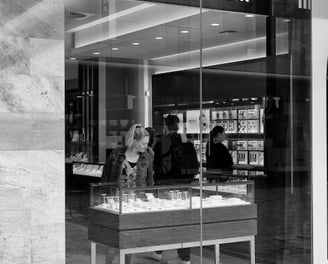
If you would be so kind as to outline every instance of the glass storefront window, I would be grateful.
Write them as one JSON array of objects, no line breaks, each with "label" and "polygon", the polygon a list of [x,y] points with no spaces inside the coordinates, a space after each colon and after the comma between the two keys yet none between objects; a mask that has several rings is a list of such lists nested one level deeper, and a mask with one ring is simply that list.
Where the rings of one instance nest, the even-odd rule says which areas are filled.
[{"label": "glass storefront window", "polygon": [[[192,4],[177,0],[169,4],[164,1],[99,1],[92,4],[81,0],[66,2],[66,111],[67,223],[67,263],[74,263],[91,241],[91,258],[97,243],[97,258],[117,261],[117,250],[127,254],[126,262],[156,263],[159,259],[197,263],[212,263],[212,258],[228,263],[311,263],[311,190],[310,47],[310,15],[308,7],[299,7],[297,1],[238,1],[228,0],[215,3]],[[79,237],[80,245],[72,244],[79,226],[88,226],[88,237]],[[120,243],[109,235],[113,232],[122,239]],[[117,187],[105,185],[109,182],[121,185]],[[148,143],[152,150],[144,148]]]}]

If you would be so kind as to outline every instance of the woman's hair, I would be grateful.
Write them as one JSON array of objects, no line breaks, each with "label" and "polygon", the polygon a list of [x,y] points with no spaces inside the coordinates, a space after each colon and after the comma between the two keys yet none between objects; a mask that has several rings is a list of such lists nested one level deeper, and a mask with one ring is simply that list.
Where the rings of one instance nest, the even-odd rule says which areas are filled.
[{"label": "woman's hair", "polygon": [[214,144],[214,139],[217,135],[217,134],[226,132],[225,131],[225,129],[221,126],[216,126],[210,131],[209,136],[209,140],[208,147],[207,151],[206,149],[208,156],[210,153],[211,146],[215,145]]},{"label": "woman's hair", "polygon": [[140,140],[147,136],[149,136],[149,134],[145,128],[143,128],[141,124],[133,124],[130,128],[126,134],[125,139],[125,146],[127,147],[131,147],[133,144],[133,140],[139,141]]},{"label": "woman's hair", "polygon": [[145,128],[149,134],[149,141],[148,145],[149,147],[153,147],[153,146],[155,143],[155,136],[156,132],[154,128],[148,127],[146,128]]}]

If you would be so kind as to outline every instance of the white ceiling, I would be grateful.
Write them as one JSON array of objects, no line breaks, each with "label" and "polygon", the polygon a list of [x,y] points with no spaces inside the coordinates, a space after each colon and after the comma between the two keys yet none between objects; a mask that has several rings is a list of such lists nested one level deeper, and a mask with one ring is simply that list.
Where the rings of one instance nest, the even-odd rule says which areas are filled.
[{"label": "white ceiling", "polygon": [[[154,64],[164,66],[157,69],[158,73],[191,67],[192,62],[199,61],[200,40],[201,36],[204,56],[204,65],[211,65],[229,61],[237,56],[243,59],[261,57],[265,54],[266,16],[257,15],[253,17],[246,17],[244,13],[240,13],[206,9],[200,15],[200,8],[163,4],[130,0],[109,0],[108,7],[102,6],[103,0],[65,0],[66,20],[66,58],[75,57],[79,59],[94,57],[106,57],[150,60]],[[86,19],[76,19],[68,14],[72,12],[86,14]],[[190,32],[182,35],[181,30],[187,30]],[[163,39],[157,41],[154,37],[162,37]],[[202,36],[199,35],[202,21]],[[212,23],[219,23],[219,26],[211,26]],[[137,41],[140,45],[131,45]],[[99,51],[99,55],[92,54]],[[109,12],[105,11],[109,6]],[[111,50],[115,47],[119,50]]]}]

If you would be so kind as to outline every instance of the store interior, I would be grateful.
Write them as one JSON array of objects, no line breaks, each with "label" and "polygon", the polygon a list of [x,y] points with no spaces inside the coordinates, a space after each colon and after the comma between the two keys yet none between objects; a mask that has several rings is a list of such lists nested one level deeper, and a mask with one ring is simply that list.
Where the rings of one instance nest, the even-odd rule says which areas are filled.
[{"label": "store interior", "polygon": [[[204,151],[210,130],[215,124],[225,127],[227,139],[226,145],[233,159],[232,180],[254,181],[254,190],[252,196],[257,207],[257,233],[255,237],[256,263],[309,263],[311,258],[310,185],[310,118],[309,114],[310,104],[309,67],[303,67],[309,59],[309,21],[308,14],[295,14],[291,17],[268,16],[268,9],[265,5],[250,1],[231,1],[225,5],[210,3],[205,7],[174,1],[168,4],[164,1],[106,0],[89,1],[85,0],[65,0],[65,96],[66,210],[66,263],[90,263],[90,240],[88,236],[88,209],[94,193],[90,191],[90,183],[99,183],[105,161],[113,149],[124,146],[124,137],[129,127],[135,123],[154,128],[159,139],[163,133],[164,119],[167,114],[177,114],[180,120],[179,132],[192,142],[197,152],[202,171],[207,171]],[[248,263],[251,252],[246,242],[226,244],[221,247],[222,263]],[[213,247],[193,247],[192,252],[192,263],[213,263]],[[134,263],[159,263],[151,258],[149,253],[141,253],[134,257]],[[105,262],[106,247],[99,246],[96,261]],[[172,250],[166,253],[166,258],[176,260],[176,251]]]}]

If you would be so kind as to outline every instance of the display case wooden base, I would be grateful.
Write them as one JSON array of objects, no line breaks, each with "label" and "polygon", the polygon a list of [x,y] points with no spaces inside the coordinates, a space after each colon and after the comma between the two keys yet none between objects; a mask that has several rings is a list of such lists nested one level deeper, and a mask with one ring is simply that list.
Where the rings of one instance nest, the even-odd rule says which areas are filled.
[{"label": "display case wooden base", "polygon": [[[140,252],[148,252],[156,250],[166,250],[178,248],[193,247],[201,245],[215,245],[216,251],[216,263],[219,263],[219,253],[218,251],[220,244],[246,241],[250,241],[251,257],[251,263],[255,264],[255,254],[254,237],[257,233],[257,206],[254,204],[210,208],[203,208],[202,213],[202,243],[200,243],[200,209],[191,209],[171,211],[150,212],[144,213],[118,214],[112,213],[94,208],[89,208],[89,222],[88,235],[93,247],[98,243],[117,249],[120,255],[120,264],[125,263],[125,255]],[[93,257],[91,263],[95,264],[95,257]]]}]

